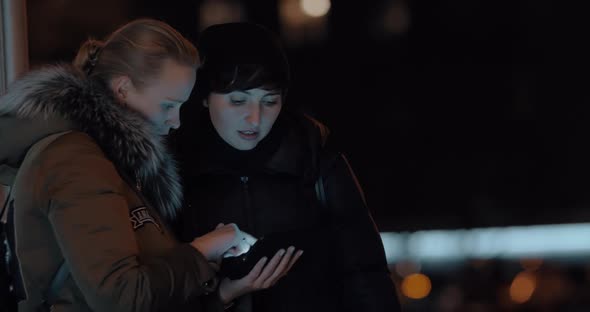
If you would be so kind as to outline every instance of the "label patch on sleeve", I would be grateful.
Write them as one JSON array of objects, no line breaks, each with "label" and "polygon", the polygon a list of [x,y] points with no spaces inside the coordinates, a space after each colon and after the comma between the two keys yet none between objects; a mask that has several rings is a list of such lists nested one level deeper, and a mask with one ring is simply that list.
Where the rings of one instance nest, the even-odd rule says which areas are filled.
[{"label": "label patch on sleeve", "polygon": [[148,223],[154,224],[159,230],[160,228],[159,224],[155,221],[155,220],[149,213],[147,207],[144,206],[136,208],[130,212],[130,220],[132,224],[134,230],[136,230]]}]

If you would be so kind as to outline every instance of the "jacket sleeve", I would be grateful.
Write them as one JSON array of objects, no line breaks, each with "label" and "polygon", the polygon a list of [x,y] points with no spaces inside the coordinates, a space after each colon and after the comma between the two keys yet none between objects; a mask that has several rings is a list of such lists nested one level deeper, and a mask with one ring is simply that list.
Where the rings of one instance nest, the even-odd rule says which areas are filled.
[{"label": "jacket sleeve", "polygon": [[338,278],[342,279],[343,290],[342,299],[349,311],[401,311],[394,284],[390,277],[384,250],[379,233],[366,204],[362,189],[349,164],[344,155],[338,155],[324,174],[324,182],[328,209],[331,213],[336,237],[335,244],[343,272]]},{"label": "jacket sleeve", "polygon": [[41,188],[41,194],[46,194],[48,205],[43,209],[54,231],[54,235],[73,278],[92,310],[109,312],[126,311],[157,311],[164,310],[210,291],[214,291],[211,284],[215,275],[204,256],[189,244],[180,244],[159,257],[141,257],[129,219],[128,203],[123,195],[126,185],[111,162],[106,158],[98,146],[88,136],[74,142],[60,139],[48,146],[43,152],[41,171],[46,173],[39,180],[37,187]]}]

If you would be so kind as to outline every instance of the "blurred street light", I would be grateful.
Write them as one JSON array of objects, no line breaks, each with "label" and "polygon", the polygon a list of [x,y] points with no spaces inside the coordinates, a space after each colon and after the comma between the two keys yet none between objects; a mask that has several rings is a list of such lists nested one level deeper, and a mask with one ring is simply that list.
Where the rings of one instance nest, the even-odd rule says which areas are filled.
[{"label": "blurred street light", "polygon": [[320,17],[326,15],[330,9],[331,5],[330,0],[300,0],[300,5],[303,12],[309,16],[314,17]]},{"label": "blurred street light", "polygon": [[408,276],[402,281],[401,290],[404,295],[409,298],[414,299],[423,299],[429,295],[432,287],[430,279],[426,275],[417,273],[419,274],[412,274]]},{"label": "blurred street light", "polygon": [[536,286],[536,278],[532,273],[528,272],[520,272],[514,279],[511,285],[509,290],[511,299],[515,302],[520,304],[528,301],[532,296],[535,290]]},{"label": "blurred street light", "polygon": [[229,0],[206,0],[202,2],[199,12],[200,12],[199,22],[201,30],[211,25],[223,23],[243,21],[245,17],[245,10],[240,2]]},{"label": "blurred street light", "polygon": [[280,21],[282,29],[282,33],[289,44],[296,44],[321,40],[325,37],[327,26],[327,14],[330,8],[330,4],[329,0],[312,0],[308,1],[298,0],[280,0],[279,5],[279,11]]}]

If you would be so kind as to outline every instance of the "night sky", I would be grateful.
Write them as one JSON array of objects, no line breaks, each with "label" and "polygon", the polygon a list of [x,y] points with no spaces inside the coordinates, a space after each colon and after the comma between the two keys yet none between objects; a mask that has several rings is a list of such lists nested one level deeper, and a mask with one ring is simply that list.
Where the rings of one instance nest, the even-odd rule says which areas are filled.
[{"label": "night sky", "polygon": [[[327,19],[325,37],[296,44],[285,40],[292,68],[293,83],[288,100],[301,106],[332,129],[332,143],[347,154],[364,188],[375,220],[382,231],[473,227],[590,221],[590,152],[587,145],[590,132],[589,79],[588,19],[582,16],[583,10],[549,0],[479,1],[460,0],[446,1],[334,1]],[[147,16],[165,20],[192,40],[198,39],[200,1],[155,0],[135,1],[37,1],[28,1],[31,65],[38,66],[45,63],[71,60],[77,48],[87,36],[100,38],[131,18]],[[245,19],[262,24],[283,36],[276,0],[243,1]],[[405,9],[408,25],[386,33],[381,24],[385,9],[395,2]]]}]

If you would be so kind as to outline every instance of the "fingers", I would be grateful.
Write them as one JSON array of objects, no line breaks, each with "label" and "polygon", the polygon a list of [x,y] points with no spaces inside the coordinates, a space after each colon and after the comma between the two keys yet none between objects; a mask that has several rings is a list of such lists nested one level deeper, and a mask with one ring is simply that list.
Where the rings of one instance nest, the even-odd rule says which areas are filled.
[{"label": "fingers", "polygon": [[250,246],[254,245],[257,241],[257,239],[253,236],[243,231],[242,232],[243,236],[244,234],[244,239]]},{"label": "fingers", "polygon": [[283,275],[287,275],[286,274],[292,267],[302,255],[303,254],[303,250],[300,250],[295,253],[295,256],[293,256],[286,270],[283,271]]},{"label": "fingers", "polygon": [[249,251],[251,246],[256,243],[257,239],[251,235],[245,232],[240,230],[236,224],[232,223],[233,224],[228,224],[233,227],[234,233],[233,248],[235,249],[234,256],[238,256]]},{"label": "fingers", "polygon": [[234,292],[239,295],[271,287],[287,273],[298,260],[304,252],[300,250],[295,253],[295,247],[290,246],[286,251],[282,249],[277,252],[269,262],[267,257],[261,258],[246,276],[238,280],[227,280],[225,283],[237,289]]},{"label": "fingers", "polygon": [[262,284],[262,288],[267,288],[273,285],[277,280],[283,276],[291,261],[291,257],[295,251],[295,247],[290,246],[284,255],[281,259],[279,263],[272,273]]},{"label": "fingers", "polygon": [[268,259],[267,257],[262,257],[245,277],[237,280],[231,280],[227,277],[223,279],[220,285],[219,290],[219,294],[222,302],[226,303],[238,297],[253,291],[258,290],[253,286],[253,281],[255,281],[260,275]]},{"label": "fingers", "polygon": [[230,226],[233,228],[233,229],[236,241],[237,241],[241,240],[243,235],[242,235],[241,231],[238,226],[235,223],[231,223],[227,225]]},{"label": "fingers", "polygon": [[262,257],[257,263],[249,273],[244,279],[250,280],[251,281],[255,281],[260,275],[266,263],[268,258],[266,257]]},{"label": "fingers", "polygon": [[251,247],[257,240],[256,238],[249,234],[240,230],[238,226],[234,223],[226,224],[221,223],[215,228],[225,233],[229,239],[228,245],[222,255],[223,258],[239,256],[249,251]]},{"label": "fingers", "polygon": [[235,251],[236,256],[246,253],[250,250],[251,245],[244,240],[243,240],[239,242],[238,245],[234,247],[236,252]]},{"label": "fingers", "polygon": [[234,248],[231,248],[222,254],[222,258],[226,258],[233,257],[237,256],[235,254],[236,252]]},{"label": "fingers", "polygon": [[262,272],[258,278],[254,281],[253,286],[256,288],[261,288],[264,282],[273,274],[279,263],[285,253],[285,249],[280,249],[273,257],[264,268]]},{"label": "fingers", "polygon": [[244,241],[240,241],[237,245],[230,248],[223,254],[223,258],[232,257],[236,257],[248,252],[249,251],[251,246],[247,243]]}]

